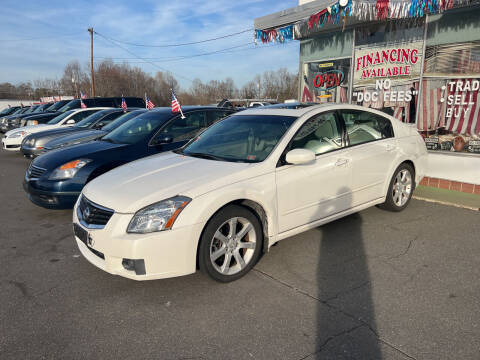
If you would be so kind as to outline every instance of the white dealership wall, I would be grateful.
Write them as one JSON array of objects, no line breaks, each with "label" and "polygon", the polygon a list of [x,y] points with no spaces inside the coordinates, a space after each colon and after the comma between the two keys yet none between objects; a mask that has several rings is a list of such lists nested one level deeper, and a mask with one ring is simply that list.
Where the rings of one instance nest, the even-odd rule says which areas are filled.
[{"label": "white dealership wall", "polygon": [[480,185],[480,158],[478,155],[474,155],[453,153],[451,154],[443,152],[429,152],[428,157],[428,168],[426,176],[429,177],[461,182]]}]

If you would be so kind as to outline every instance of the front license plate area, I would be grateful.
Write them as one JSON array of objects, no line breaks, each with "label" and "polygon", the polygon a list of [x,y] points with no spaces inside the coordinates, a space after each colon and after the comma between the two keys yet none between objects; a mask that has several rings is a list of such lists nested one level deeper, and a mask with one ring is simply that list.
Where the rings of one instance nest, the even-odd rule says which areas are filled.
[{"label": "front license plate area", "polygon": [[78,224],[74,223],[73,225],[73,229],[75,236],[79,238],[84,244],[88,246],[88,232],[80,226]]}]

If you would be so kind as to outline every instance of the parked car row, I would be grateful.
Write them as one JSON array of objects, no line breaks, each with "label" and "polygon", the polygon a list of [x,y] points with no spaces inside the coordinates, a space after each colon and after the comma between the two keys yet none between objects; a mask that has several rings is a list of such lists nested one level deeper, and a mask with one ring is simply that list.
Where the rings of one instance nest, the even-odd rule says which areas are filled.
[{"label": "parked car row", "polygon": [[244,110],[211,106],[183,106],[183,114],[173,113],[171,108],[131,109],[125,113],[120,109],[92,107],[87,110],[96,112],[73,124],[67,122],[81,110],[68,110],[53,123],[24,129],[31,132],[21,141],[20,152],[34,158],[26,172],[23,185],[30,200],[40,206],[53,209],[72,208],[75,240],[83,256],[94,265],[110,273],[137,280],[159,279],[193,273],[198,268],[216,281],[229,282],[245,275],[275,242],[374,205],[399,212],[408,205],[415,187],[424,176],[427,152],[422,139],[416,130],[381,112],[353,105],[337,104],[318,105],[291,103]]}]

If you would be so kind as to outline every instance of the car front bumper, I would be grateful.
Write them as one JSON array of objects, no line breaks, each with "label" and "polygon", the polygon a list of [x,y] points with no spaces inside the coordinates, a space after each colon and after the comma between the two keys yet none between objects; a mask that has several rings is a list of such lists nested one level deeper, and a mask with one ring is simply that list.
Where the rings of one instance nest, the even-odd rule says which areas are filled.
[{"label": "car front bumper", "polygon": [[23,187],[29,198],[33,203],[39,206],[50,209],[71,209],[74,205],[81,191],[75,192],[61,192],[38,187],[38,180],[31,180],[25,177],[23,183]]},{"label": "car front bumper", "polygon": [[[148,280],[168,278],[190,274],[196,272],[196,256],[198,243],[204,224],[202,223],[159,232],[144,234],[128,234],[126,230],[133,214],[124,214],[114,213],[104,228],[100,229],[90,229],[80,222],[77,215],[77,204],[73,212],[73,223],[88,233],[86,241],[82,241],[79,236],[74,235],[78,247],[83,256],[91,263],[101,269],[111,274],[135,280]],[[128,259],[142,265],[134,269],[126,267],[125,264]]]},{"label": "car front bumper", "polygon": [[23,155],[27,157],[36,157],[44,153],[44,151],[43,147],[41,148],[34,148],[25,146],[21,146],[20,150]]},{"label": "car front bumper", "polygon": [[2,139],[2,147],[4,150],[13,151],[19,151],[21,146],[21,143],[24,138],[24,137],[9,138],[5,137],[3,138]]}]

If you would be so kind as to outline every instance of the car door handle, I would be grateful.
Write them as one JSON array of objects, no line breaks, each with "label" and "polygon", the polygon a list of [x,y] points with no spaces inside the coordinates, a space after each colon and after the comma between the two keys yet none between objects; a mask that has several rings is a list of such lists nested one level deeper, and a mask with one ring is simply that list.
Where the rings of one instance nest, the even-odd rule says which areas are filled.
[{"label": "car door handle", "polygon": [[339,159],[335,162],[335,166],[342,166],[348,163],[349,160],[347,159]]},{"label": "car door handle", "polygon": [[386,150],[388,151],[392,151],[396,149],[396,146],[391,144],[387,144],[386,146]]}]

